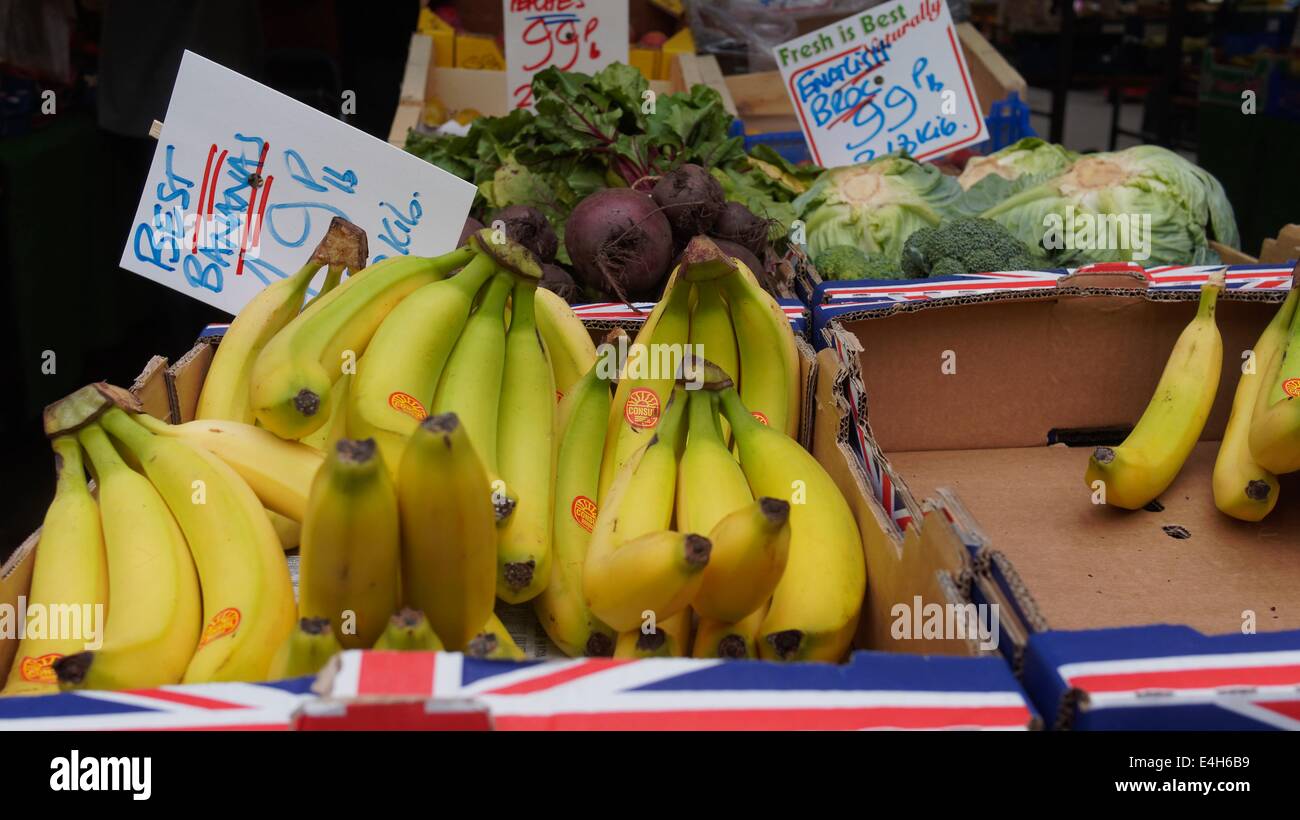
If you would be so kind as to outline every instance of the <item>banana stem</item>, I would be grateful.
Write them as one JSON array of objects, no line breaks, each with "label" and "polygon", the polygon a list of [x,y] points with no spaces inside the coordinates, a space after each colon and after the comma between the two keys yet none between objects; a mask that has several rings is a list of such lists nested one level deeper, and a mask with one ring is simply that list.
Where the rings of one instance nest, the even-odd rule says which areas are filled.
[{"label": "banana stem", "polygon": [[80,429],[78,437],[88,456],[93,467],[97,474],[101,475],[107,470],[126,469],[127,466],[109,440],[103,429],[96,423]]},{"label": "banana stem", "polygon": [[80,446],[75,435],[68,434],[60,436],[52,440],[52,447],[55,453],[55,464],[57,476],[57,491],[65,491],[78,488],[85,489],[85,470]]},{"label": "banana stem", "polygon": [[148,430],[129,416],[125,411],[118,407],[111,407],[103,415],[100,420],[100,424],[106,431],[126,445],[128,449],[138,454],[148,447],[153,434]]},{"label": "banana stem", "polygon": [[715,399],[713,395],[702,389],[688,391],[689,435],[693,437],[697,435],[706,438],[715,439],[719,444],[723,444],[722,431],[717,419]]},{"label": "banana stem", "polygon": [[1217,271],[1210,275],[1206,283],[1201,289],[1200,300],[1197,314],[1199,319],[1213,319],[1218,298],[1226,285],[1226,277],[1224,271]]}]

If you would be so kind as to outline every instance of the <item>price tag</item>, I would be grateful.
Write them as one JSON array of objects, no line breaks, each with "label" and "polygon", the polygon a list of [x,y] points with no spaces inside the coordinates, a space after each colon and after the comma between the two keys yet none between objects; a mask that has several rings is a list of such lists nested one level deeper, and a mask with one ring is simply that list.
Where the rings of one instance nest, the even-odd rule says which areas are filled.
[{"label": "price tag", "polygon": [[860,163],[896,151],[905,151],[918,160],[930,159],[987,139],[986,123],[948,9],[943,0],[899,0],[887,2],[776,47],[773,52],[816,163],[827,167]]},{"label": "price tag", "polygon": [[509,108],[532,108],[531,80],[535,73],[552,66],[564,71],[576,71],[591,74],[614,62],[629,62],[629,3],[625,0],[502,0]]},{"label": "price tag", "polygon": [[187,50],[183,56],[148,177],[120,263],[126,269],[235,314],[265,286],[300,270],[336,215],[365,229],[373,261],[402,254],[435,255],[454,249],[475,194],[474,186],[416,157]]}]

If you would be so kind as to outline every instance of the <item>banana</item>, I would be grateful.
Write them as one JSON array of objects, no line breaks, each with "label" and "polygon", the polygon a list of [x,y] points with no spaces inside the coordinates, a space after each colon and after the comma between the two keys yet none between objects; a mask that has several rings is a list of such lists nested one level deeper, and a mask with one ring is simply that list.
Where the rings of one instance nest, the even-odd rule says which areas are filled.
[{"label": "banana", "polygon": [[584,598],[582,572],[596,516],[596,497],[606,427],[611,400],[609,386],[601,376],[600,366],[593,364],[581,380],[566,393],[556,411],[568,420],[560,432],[556,463],[555,505],[553,515],[553,566],[549,584],[533,601],[536,615],[552,641],[570,656],[609,656],[613,650],[615,633],[591,613]]},{"label": "banana", "polygon": [[598,502],[602,504],[616,476],[627,461],[652,436],[676,381],[672,350],[683,354],[689,341],[690,315],[690,288],[688,283],[678,284],[680,267],[669,276],[663,295],[629,347],[622,365],[606,433],[606,447],[602,463]]},{"label": "banana", "polygon": [[203,603],[203,631],[181,682],[256,681],[265,679],[272,656],[294,626],[295,610],[293,591],[280,544],[259,500],[240,475],[215,456],[185,440],[153,434],[115,406],[102,414],[100,425],[138,458],[149,480],[159,492],[185,535],[198,573]]},{"label": "banana", "polygon": [[[342,274],[345,266],[331,264],[327,269],[326,276],[318,293],[308,300],[304,308],[309,307],[330,291],[334,289],[342,280]],[[356,267],[359,271],[364,265],[365,254],[362,254],[362,263]]]},{"label": "banana", "polygon": [[738,622],[730,623],[716,620],[701,616],[697,625],[693,643],[692,657],[698,658],[758,659],[756,638],[767,611],[766,603]]},{"label": "banana", "polygon": [[547,586],[551,573],[551,549],[554,494],[554,443],[555,383],[535,321],[536,280],[520,278],[513,289],[511,322],[506,341],[506,356],[501,391],[497,438],[499,476],[517,502],[512,514],[502,523],[497,540],[497,596],[509,603],[521,603],[536,597]]},{"label": "banana", "polygon": [[718,279],[719,285],[729,304],[739,353],[739,387],[741,400],[759,420],[793,438],[798,436],[800,405],[800,364],[793,333],[787,318],[777,302],[758,285],[752,273],[737,260],[738,272]]},{"label": "banana", "polygon": [[552,368],[558,398],[568,394],[572,387],[577,384],[594,364],[597,356],[596,348],[589,332],[563,298],[544,288],[538,288],[536,299],[536,323],[544,343]]},{"label": "banana", "polygon": [[764,497],[724,517],[708,534],[713,547],[708,565],[703,573],[703,581],[691,606],[703,617],[726,622],[739,622],[770,598],[787,567],[790,543],[790,502],[770,497]]},{"label": "banana", "polygon": [[423,612],[408,608],[404,608],[390,617],[387,626],[374,646],[374,650],[405,651],[442,651],[444,647],[441,641],[431,627]]},{"label": "banana", "polygon": [[300,522],[269,510],[265,510],[267,515],[275,531],[283,550],[287,552],[297,548],[301,542],[301,534],[302,526]]},{"label": "banana", "polygon": [[113,604],[105,631],[102,649],[62,658],[55,666],[62,688],[129,689],[178,683],[184,673],[198,640],[202,611],[198,581],[188,545],[169,509],[150,481],[126,465],[101,427],[91,424],[77,434],[91,462],[96,477],[108,567],[109,599]]},{"label": "banana", "polygon": [[494,611],[485,624],[465,647],[464,654],[470,657],[498,660],[526,660],[526,655],[513,639]]},{"label": "banana", "polygon": [[461,249],[434,259],[406,256],[388,258],[359,271],[296,316],[267,343],[255,360],[250,377],[250,399],[257,421],[281,438],[299,439],[321,426],[330,417],[330,387],[343,373],[345,364],[362,355],[375,330],[396,304],[418,287],[443,277],[468,263],[474,254],[473,250]]},{"label": "banana", "polygon": [[339,642],[350,649],[372,646],[385,629],[389,617],[399,604],[400,537],[397,494],[372,438],[361,441],[340,439],[313,480],[303,526],[299,571],[299,613],[305,617],[317,617],[338,625],[336,632]]},{"label": "banana", "polygon": [[639,627],[619,634],[615,650],[614,657],[632,659],[659,657],[689,657],[691,614],[689,609],[684,609],[676,615],[658,622],[652,630],[648,632]]},{"label": "banana", "polygon": [[329,403],[331,408],[330,415],[325,424],[301,439],[301,442],[323,453],[328,452],[338,440],[347,437],[348,402],[354,375],[350,373],[344,373],[331,387]]},{"label": "banana", "polygon": [[444,366],[468,319],[475,296],[497,268],[492,258],[481,253],[455,276],[422,286],[397,305],[380,324],[359,362],[347,404],[346,430],[351,438],[374,438],[392,476],[397,474],[405,441],[428,413]]},{"label": "banana", "polygon": [[497,435],[498,415],[506,353],[505,304],[513,283],[512,276],[502,271],[493,277],[473,314],[469,318],[442,371],[431,414],[455,414],[465,429],[476,452],[490,474],[497,472]]},{"label": "banana", "polygon": [[1251,453],[1249,443],[1252,418],[1264,381],[1260,368],[1267,368],[1282,349],[1300,297],[1300,282],[1291,291],[1279,310],[1253,347],[1254,369],[1241,375],[1235,394],[1230,415],[1213,471],[1213,489],[1216,506],[1227,515],[1246,521],[1259,521],[1267,515],[1277,503],[1279,486],[1276,476],[1258,465]]},{"label": "banana", "polygon": [[267,286],[242,308],[229,327],[217,346],[203,384],[196,409],[196,418],[229,419],[251,424],[255,418],[249,399],[249,380],[254,361],[265,344],[299,312],[309,285],[322,266],[321,262],[314,259],[296,273]]},{"label": "banana", "polygon": [[[729,310],[716,280],[708,280],[695,283],[696,301],[691,315],[690,338],[693,356],[710,360],[736,382],[739,378],[739,357],[736,335]],[[724,419],[721,434],[724,442],[729,440],[730,428]]]},{"label": "banana", "polygon": [[726,444],[719,424],[717,395],[701,389],[688,392],[687,409],[689,417],[688,437],[679,468],[676,501],[677,528],[685,532],[708,533],[727,515],[751,504],[753,499],[746,477],[735,457]]},{"label": "banana", "polygon": [[1202,433],[1217,392],[1223,359],[1222,339],[1215,321],[1216,304],[1225,281],[1223,271],[1213,274],[1202,288],[1197,315],[1185,328],[1174,346],[1151,401],[1129,436],[1117,447],[1097,447],[1090,459],[1085,475],[1086,484],[1095,490],[1099,480],[1104,487],[1105,503],[1132,510],[1140,509],[1159,496],[1173,482]]},{"label": "banana", "polygon": [[169,424],[146,414],[138,414],[133,418],[150,432],[160,436],[183,440],[216,456],[235,471],[252,489],[264,506],[272,511],[299,522],[303,521],[312,481],[325,458],[321,452],[300,442],[284,440],[265,429],[249,424],[215,419],[194,421],[176,425]]},{"label": "banana", "polygon": [[[36,552],[28,597],[26,622],[18,625],[19,642],[2,695],[57,693],[59,687],[54,667],[56,661],[102,639],[109,590],[107,562],[99,509],[87,485],[80,447],[74,435],[63,435],[52,439],[58,483],[55,495],[46,513]],[[38,611],[46,615],[39,626],[33,617]],[[64,625],[80,634],[63,634]]]},{"label": "banana", "polygon": [[[1300,308],[1296,306],[1284,348],[1274,355],[1272,363],[1264,368],[1250,426],[1249,443],[1251,454],[1259,467],[1278,475],[1300,470]],[[1293,273],[1294,282],[1289,302],[1300,285],[1300,265]]]},{"label": "banana", "polygon": [[401,524],[401,572],[406,603],[425,612],[432,628],[450,650],[459,651],[475,636],[492,611],[496,586],[498,528],[489,479],[464,427],[454,413],[431,416],[418,426],[407,444],[400,467],[398,493]]},{"label": "banana", "polygon": [[342,648],[327,618],[302,617],[276,652],[268,669],[267,680],[274,681],[317,674]]},{"label": "banana", "polygon": [[790,499],[788,563],[773,594],[772,603],[759,631],[759,653],[765,659],[839,661],[847,650],[855,630],[865,592],[866,574],[862,544],[854,515],[832,479],[810,453],[778,428],[766,426],[752,416],[728,378],[706,365],[711,388],[720,390],[721,405],[731,425],[745,475],[755,496]]}]

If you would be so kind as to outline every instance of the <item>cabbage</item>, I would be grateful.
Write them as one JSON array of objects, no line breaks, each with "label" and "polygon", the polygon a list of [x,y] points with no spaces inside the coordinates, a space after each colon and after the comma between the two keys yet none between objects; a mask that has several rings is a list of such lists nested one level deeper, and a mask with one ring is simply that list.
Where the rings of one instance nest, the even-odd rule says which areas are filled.
[{"label": "cabbage", "polygon": [[838,245],[853,245],[869,253],[898,259],[904,242],[914,230],[938,224],[948,213],[962,192],[954,177],[943,175],[935,165],[921,164],[904,155],[887,155],[863,164],[829,169],[822,173],[808,190],[795,199],[794,206],[799,217],[805,223],[808,252],[813,258],[823,250]]},{"label": "cabbage", "polygon": [[971,158],[957,180],[965,192],[962,196],[959,209],[963,213],[970,215],[978,214],[1018,192],[1064,172],[1080,156],[1059,145],[1030,136],[989,155]]},{"label": "cabbage", "polygon": [[981,215],[999,222],[1030,247],[1042,247],[1061,265],[1101,262],[1137,261],[1146,266],[1165,264],[1213,264],[1220,260],[1208,245],[1209,238],[1234,247],[1240,242],[1232,208],[1221,185],[1212,175],[1171,151],[1158,146],[1142,145],[1116,152],[1087,155],[1075,161],[1063,174],[1028,188],[983,211]]}]

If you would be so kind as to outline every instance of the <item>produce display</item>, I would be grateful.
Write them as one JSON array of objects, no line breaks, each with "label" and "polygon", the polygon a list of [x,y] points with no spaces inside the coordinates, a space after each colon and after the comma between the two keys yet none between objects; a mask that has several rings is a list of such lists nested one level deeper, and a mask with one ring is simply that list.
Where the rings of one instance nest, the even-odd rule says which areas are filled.
[{"label": "produce display", "polygon": [[[1225,285],[1224,274],[1216,271],[1202,288],[1198,312],[1177,340],[1148,407],[1123,443],[1115,447],[1097,447],[1091,458],[1084,478],[1091,489],[1104,491],[1104,502],[1131,510],[1142,509],[1157,499],[1174,481],[1203,432],[1218,391],[1224,356],[1223,342],[1215,318],[1216,303]],[[1300,395],[1300,313],[1295,309],[1300,298],[1300,284],[1295,284],[1252,350],[1255,366],[1244,369],[1233,400],[1231,414],[1213,469],[1213,493],[1216,506],[1225,514],[1244,521],[1261,521],[1276,507],[1280,490],[1277,475],[1300,470],[1300,414],[1296,400]]]},{"label": "produce display", "polygon": [[[538,286],[543,271],[535,249],[556,250],[547,224],[518,209],[509,215],[533,250],[488,228],[472,233],[466,245],[439,258],[402,257],[364,266],[365,234],[337,219],[302,271],[261,292],[235,319],[212,357],[194,421],[172,425],[143,413],[132,394],[100,382],[47,407],[45,425],[55,451],[60,480],[35,557],[31,601],[98,603],[108,612],[102,648],[87,650],[78,642],[22,640],[4,694],[79,688],[137,688],[177,682],[258,681],[315,673],[341,648],[444,649],[497,660],[524,657],[494,611],[496,602],[530,604],[553,642],[570,655],[741,657],[838,662],[848,651],[865,591],[865,565],[856,520],[834,482],[796,440],[801,402],[798,353],[787,317],[744,262],[701,234],[682,248],[663,295],[634,340],[612,333],[599,350],[567,305]],[[698,229],[724,210],[716,197],[706,212],[680,192],[715,181],[678,168],[655,189],[678,230]],[[307,281],[323,268],[329,273],[324,293],[302,307]],[[295,545],[301,553],[296,600],[283,550]]]}]

